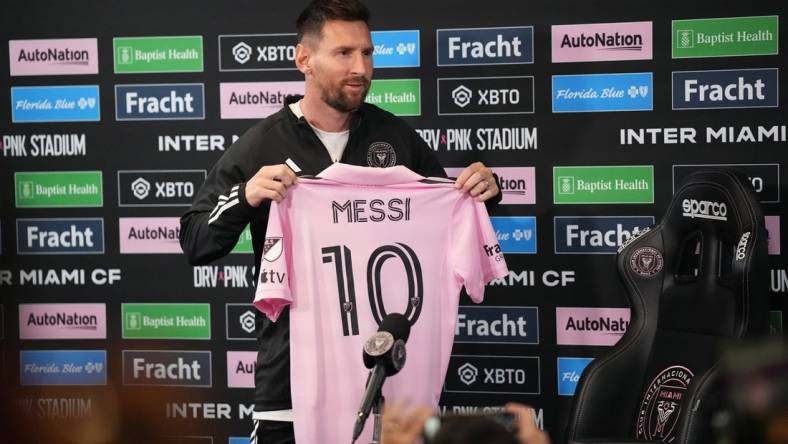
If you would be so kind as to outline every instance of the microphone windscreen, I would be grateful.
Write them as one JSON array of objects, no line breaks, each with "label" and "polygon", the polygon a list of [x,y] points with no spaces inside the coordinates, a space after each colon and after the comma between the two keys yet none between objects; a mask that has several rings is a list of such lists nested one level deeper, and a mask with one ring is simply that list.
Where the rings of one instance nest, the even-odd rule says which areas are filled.
[{"label": "microphone windscreen", "polygon": [[404,315],[397,313],[391,313],[384,317],[379,325],[378,331],[386,331],[392,334],[395,341],[400,339],[407,342],[410,331],[410,324],[408,320]]}]

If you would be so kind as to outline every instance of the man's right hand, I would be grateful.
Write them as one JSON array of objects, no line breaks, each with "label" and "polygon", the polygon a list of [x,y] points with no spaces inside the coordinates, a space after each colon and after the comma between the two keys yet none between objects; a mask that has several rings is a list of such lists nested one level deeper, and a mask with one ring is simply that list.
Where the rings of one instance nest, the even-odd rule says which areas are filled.
[{"label": "man's right hand", "polygon": [[259,207],[263,200],[268,199],[280,202],[286,195],[286,189],[297,182],[297,176],[289,167],[284,164],[263,166],[251,179],[247,181],[245,189],[245,196],[248,203],[251,207]]}]

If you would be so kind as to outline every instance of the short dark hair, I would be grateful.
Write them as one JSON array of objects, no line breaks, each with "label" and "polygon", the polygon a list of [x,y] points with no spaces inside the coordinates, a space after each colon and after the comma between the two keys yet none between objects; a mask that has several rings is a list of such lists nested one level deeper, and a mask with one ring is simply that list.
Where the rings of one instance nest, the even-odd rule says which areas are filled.
[{"label": "short dark hair", "polygon": [[370,13],[366,6],[358,0],[313,0],[302,12],[296,20],[297,39],[300,44],[306,35],[312,35],[320,37],[325,22],[331,20],[354,21],[362,21],[367,24],[369,23]]}]

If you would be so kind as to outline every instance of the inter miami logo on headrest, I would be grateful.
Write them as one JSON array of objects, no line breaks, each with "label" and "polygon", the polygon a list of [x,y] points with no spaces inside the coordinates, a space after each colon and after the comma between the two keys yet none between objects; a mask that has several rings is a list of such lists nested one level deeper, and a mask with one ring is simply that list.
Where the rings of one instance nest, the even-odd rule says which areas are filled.
[{"label": "inter miami logo on headrest", "polygon": [[281,255],[283,250],[283,243],[281,237],[269,237],[265,239],[263,246],[263,259],[268,262],[273,262],[277,260]]},{"label": "inter miami logo on headrest", "polygon": [[384,142],[376,142],[369,145],[367,157],[368,166],[373,167],[391,167],[396,165],[396,154],[391,144]]},{"label": "inter miami logo on headrest", "polygon": [[662,270],[664,263],[663,257],[659,250],[652,247],[640,247],[632,255],[629,262],[632,270],[641,277],[648,278],[654,277],[656,275]]},{"label": "inter miami logo on headrest", "polygon": [[674,431],[681,409],[683,399],[694,375],[687,367],[675,365],[667,368],[660,372],[649,385],[640,405],[636,425],[636,438],[652,441],[672,442],[675,438]]}]

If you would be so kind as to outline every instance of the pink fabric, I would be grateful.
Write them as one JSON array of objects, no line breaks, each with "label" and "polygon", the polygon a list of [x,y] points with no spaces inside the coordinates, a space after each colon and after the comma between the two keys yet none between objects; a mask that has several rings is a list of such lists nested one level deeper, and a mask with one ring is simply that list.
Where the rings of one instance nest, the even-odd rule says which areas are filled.
[{"label": "pink fabric", "polygon": [[[314,179],[300,179],[280,204],[272,203],[254,305],[274,321],[284,305],[290,304],[291,377],[295,435],[298,443],[349,443],[355,416],[361,400],[368,371],[362,361],[363,342],[376,331],[379,319],[387,313],[402,313],[409,317],[412,326],[407,346],[407,363],[401,372],[387,380],[383,392],[388,402],[403,400],[435,406],[439,399],[453,343],[460,289],[464,286],[474,302],[482,302],[485,283],[508,273],[484,204],[477,202],[445,180],[435,184],[418,182],[424,178],[402,166],[383,169],[334,164]],[[359,442],[370,442],[373,421],[371,416]],[[348,277],[347,268],[352,269],[352,286]],[[413,278],[409,286],[407,268]],[[345,297],[340,302],[340,287]]]}]

